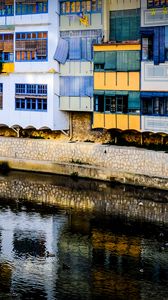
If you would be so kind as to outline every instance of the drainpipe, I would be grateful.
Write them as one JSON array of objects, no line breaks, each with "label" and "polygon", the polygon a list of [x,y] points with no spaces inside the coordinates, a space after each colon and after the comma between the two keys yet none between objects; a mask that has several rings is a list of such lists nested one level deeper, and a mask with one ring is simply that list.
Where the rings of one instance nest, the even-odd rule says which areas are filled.
[{"label": "drainpipe", "polygon": [[72,119],[72,112],[70,112],[69,119],[69,126],[70,138],[69,139],[71,140],[73,136],[73,132]]}]

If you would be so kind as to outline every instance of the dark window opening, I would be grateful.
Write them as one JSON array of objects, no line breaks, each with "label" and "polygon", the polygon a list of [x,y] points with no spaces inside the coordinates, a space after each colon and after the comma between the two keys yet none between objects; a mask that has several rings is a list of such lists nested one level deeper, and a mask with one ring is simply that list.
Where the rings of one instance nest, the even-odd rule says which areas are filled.
[{"label": "dark window opening", "polygon": [[142,101],[142,114],[145,115],[168,115],[168,97],[154,97],[152,98],[144,98]]},{"label": "dark window opening", "polygon": [[153,60],[153,34],[152,36],[144,37],[142,37],[142,60]]}]

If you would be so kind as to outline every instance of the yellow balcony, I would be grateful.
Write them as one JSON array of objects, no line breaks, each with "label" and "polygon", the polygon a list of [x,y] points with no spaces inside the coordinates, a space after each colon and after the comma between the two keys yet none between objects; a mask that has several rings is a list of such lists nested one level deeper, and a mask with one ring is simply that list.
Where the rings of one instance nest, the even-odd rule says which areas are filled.
[{"label": "yellow balcony", "polygon": [[94,89],[97,90],[116,90],[139,91],[140,89],[140,73],[138,72],[95,72],[94,75]]},{"label": "yellow balcony", "polygon": [[97,45],[93,47],[94,51],[126,51],[141,50],[141,45],[139,44],[133,44],[129,43],[131,44],[119,44],[111,45],[105,44]]},{"label": "yellow balcony", "polygon": [[124,130],[135,130],[140,131],[140,115],[136,115],[118,114],[107,114],[96,112],[94,112],[93,119],[93,128],[101,128],[110,129],[114,128]]},{"label": "yellow balcony", "polygon": [[95,45],[93,49],[95,50],[93,51],[129,51],[133,50],[131,51],[141,50],[141,45],[139,44],[133,44],[129,43],[131,44],[119,44],[109,45],[107,44]]}]

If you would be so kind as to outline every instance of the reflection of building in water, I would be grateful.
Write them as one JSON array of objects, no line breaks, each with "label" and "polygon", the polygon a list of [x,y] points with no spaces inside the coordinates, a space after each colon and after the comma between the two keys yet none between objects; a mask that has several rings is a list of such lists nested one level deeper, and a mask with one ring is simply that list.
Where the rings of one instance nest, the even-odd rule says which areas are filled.
[{"label": "reflection of building in water", "polygon": [[[2,228],[1,245],[1,259],[3,262],[0,266],[0,283],[3,276],[4,280],[4,285],[3,292],[6,292],[5,286],[7,287],[9,292],[11,290],[18,294],[20,293],[20,284],[22,281],[22,295],[23,299],[27,299],[27,294],[34,299],[38,298],[39,293],[48,299],[53,299],[53,282],[57,275],[57,259],[52,259],[46,257],[46,251],[57,253],[58,233],[65,219],[65,216],[58,218],[54,218],[53,215],[49,215],[41,217],[40,214],[24,212],[24,211],[17,213],[17,224],[16,221],[16,214],[9,211],[3,211],[0,218],[0,228]],[[7,265],[6,261],[10,262]],[[49,280],[50,277],[53,280]]]},{"label": "reflection of building in water", "polygon": [[[135,267],[141,256],[141,242],[140,238],[121,235],[116,232],[109,232],[94,228],[92,221],[88,217],[80,215],[72,214],[69,219],[69,228],[65,226],[59,241],[59,248],[58,253],[61,266],[58,271],[58,282],[57,280],[58,295],[63,299],[66,293],[73,295],[74,288],[75,290],[75,294],[85,300],[84,295],[80,295],[84,290],[90,300],[91,295],[98,297],[106,295],[106,292],[110,294],[114,292],[119,295],[124,292],[130,294],[134,292],[138,296],[134,298],[138,300],[139,290],[138,284],[133,274],[129,280],[125,281],[125,275],[126,265],[129,255],[129,261],[131,265]],[[67,281],[65,281],[65,273],[66,275]],[[93,286],[90,285],[92,281]]]},{"label": "reflection of building in water", "polygon": [[[146,248],[153,247],[153,251],[158,258],[157,263],[155,259],[147,261],[147,257],[144,256],[144,248],[147,246],[142,244],[144,240],[149,244],[149,237],[146,233],[152,231],[145,225],[143,228],[135,223],[129,223],[121,218],[117,218],[111,217],[107,223],[100,219],[96,221],[88,216],[72,214],[69,218],[69,227],[65,227],[60,237],[59,243],[58,254],[60,262],[60,267],[58,271],[57,289],[60,299],[64,299],[66,294],[71,294],[73,300],[73,293],[75,289],[75,296],[78,295],[80,299],[90,299],[89,297],[94,297],[98,299],[111,296],[111,299],[125,299],[125,294],[130,299],[140,299],[141,291],[143,291],[142,282],[142,275],[146,285],[152,285],[152,279],[157,267],[159,276],[161,276],[167,266],[160,258],[163,254],[159,252],[159,242],[156,238],[156,246],[151,245]],[[83,290],[89,296],[86,298],[82,294]],[[156,287],[158,282],[156,277]],[[168,278],[168,274],[164,277]]]},{"label": "reflection of building in water", "polygon": [[26,231],[25,229],[24,233],[22,230],[16,230],[15,232],[14,230],[13,241],[13,249],[15,253],[16,256],[24,256],[22,255],[29,256],[34,256],[45,257],[46,247],[45,242],[45,235],[37,233],[37,232]]}]

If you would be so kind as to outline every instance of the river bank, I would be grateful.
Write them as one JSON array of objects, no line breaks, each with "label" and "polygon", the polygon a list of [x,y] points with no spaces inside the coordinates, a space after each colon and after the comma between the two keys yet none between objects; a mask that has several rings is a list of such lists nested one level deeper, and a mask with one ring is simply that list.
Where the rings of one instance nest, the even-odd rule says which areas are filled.
[{"label": "river bank", "polygon": [[57,174],[107,181],[113,182],[114,181],[122,183],[142,186],[166,190],[168,190],[168,156],[166,152],[159,151],[159,152],[144,149],[140,149],[133,147],[126,147],[110,145],[104,145],[96,143],[80,142],[70,142],[50,140],[11,138],[0,137],[0,162],[6,162],[10,169],[19,170]]},{"label": "river bank", "polygon": [[69,215],[72,211],[85,212],[89,215],[92,213],[104,216],[112,216],[110,215],[122,216],[125,218],[133,218],[137,220],[141,220],[153,222],[160,222],[168,225],[168,195],[167,191],[155,190],[127,185],[119,184],[113,184],[106,182],[82,179],[74,179],[70,177],[46,174],[38,174],[27,172],[12,171],[6,176],[0,176],[0,202],[4,203],[7,202],[11,203],[11,198],[19,205],[26,203],[27,206],[36,205],[42,208],[46,211],[47,206],[68,210],[67,211]]}]

